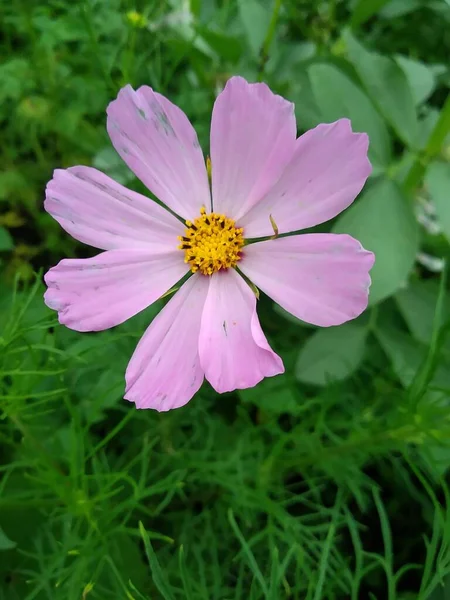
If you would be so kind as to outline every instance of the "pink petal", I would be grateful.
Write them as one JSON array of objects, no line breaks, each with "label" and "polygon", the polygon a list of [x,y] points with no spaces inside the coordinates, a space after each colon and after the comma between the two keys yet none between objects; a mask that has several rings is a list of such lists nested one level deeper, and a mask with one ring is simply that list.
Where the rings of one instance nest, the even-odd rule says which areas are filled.
[{"label": "pink petal", "polygon": [[135,247],[144,248],[159,244],[170,251],[178,246],[177,236],[182,234],[184,227],[182,223],[154,201],[126,188],[99,171],[89,167],[77,166],[64,170],[58,169],[54,171],[53,179],[48,183],[46,191],[45,209],[53,216],[68,233],[81,242],[103,249],[131,248]]},{"label": "pink petal", "polygon": [[293,104],[272,93],[265,83],[250,84],[240,77],[233,77],[227,83],[223,91],[216,100],[213,111],[211,129],[212,192],[214,210],[236,219],[245,214],[275,183],[292,157],[295,145],[296,127]]},{"label": "pink petal", "polygon": [[114,147],[128,166],[153,194],[180,216],[186,219],[192,219],[198,216],[200,208],[204,205],[209,212],[211,206],[209,187],[204,158],[195,131],[184,113],[168,100],[147,86],[142,86],[136,91],[128,85],[119,92],[118,98],[108,106],[107,128]]},{"label": "pink petal", "polygon": [[371,282],[369,272],[374,263],[375,258],[372,252],[364,250],[359,242],[350,236],[342,234],[304,234],[251,244],[245,247],[245,253],[239,265],[245,275],[276,302],[285,309],[303,321],[320,326],[328,326],[339,325],[360,315],[367,308],[369,287]]},{"label": "pink petal", "polygon": [[273,376],[284,372],[283,362],[271,349],[260,326],[256,311],[256,297],[244,279],[233,269],[223,272],[219,272],[210,277],[210,285],[202,317],[199,344],[200,361],[208,381],[220,393],[254,386],[265,377]]},{"label": "pink petal", "polygon": [[198,341],[201,317],[208,290],[208,278],[198,274],[191,277],[180,289],[153,321],[140,341],[130,361],[126,374],[126,399],[135,403],[138,408],[152,408],[162,412],[182,406],[188,402],[202,385],[204,374],[200,364],[198,353]]},{"label": "pink petal", "polygon": [[371,171],[371,166],[367,157],[368,143],[368,135],[352,133],[350,121],[346,119],[341,119],[331,124],[322,124],[304,134],[297,140],[294,156],[279,180],[263,199],[239,221],[238,225],[244,228],[246,237],[260,237],[274,234],[269,215],[274,219],[280,233],[292,232],[314,226],[335,217],[352,203],[361,190]]},{"label": "pink petal", "polygon": [[188,270],[179,251],[168,253],[153,253],[148,250],[128,249],[130,250],[111,250],[87,259],[64,259],[56,266],[50,269],[45,276],[45,281],[48,287],[44,297],[46,304],[59,312],[59,322],[76,331],[99,331],[115,326],[133,316],[154,302],[184,276]]}]

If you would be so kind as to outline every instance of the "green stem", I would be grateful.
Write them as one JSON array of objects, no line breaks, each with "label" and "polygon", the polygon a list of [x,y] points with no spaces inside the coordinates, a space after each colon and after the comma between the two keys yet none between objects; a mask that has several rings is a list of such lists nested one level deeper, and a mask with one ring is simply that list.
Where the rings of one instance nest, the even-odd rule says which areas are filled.
[{"label": "green stem", "polygon": [[404,188],[407,193],[412,193],[420,184],[424,176],[426,168],[429,162],[439,154],[446,137],[450,131],[450,96],[449,94],[441,111],[437,122],[422,153],[418,155],[407,175],[404,182]]},{"label": "green stem", "polygon": [[258,79],[261,80],[263,76],[264,72],[265,66],[269,57],[269,50],[273,40],[275,33],[279,15],[282,3],[282,0],[275,0],[270,21],[266,35],[261,49],[260,56],[259,66],[258,71]]}]

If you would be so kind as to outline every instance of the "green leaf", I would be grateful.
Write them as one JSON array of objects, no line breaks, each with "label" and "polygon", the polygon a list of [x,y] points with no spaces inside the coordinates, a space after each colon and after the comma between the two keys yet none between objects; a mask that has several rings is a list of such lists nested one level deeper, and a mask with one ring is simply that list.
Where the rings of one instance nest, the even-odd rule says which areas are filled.
[{"label": "green leaf", "polygon": [[359,240],[365,248],[375,253],[375,264],[371,272],[372,284],[370,292],[370,303],[374,304],[392,295],[405,283],[412,268],[419,248],[419,227],[410,206],[397,185],[392,180],[380,179],[365,192],[361,197],[338,221],[333,229],[334,233],[347,233]]},{"label": "green leaf", "polygon": [[92,164],[96,168],[102,171],[118,182],[124,185],[133,180],[134,176],[133,172],[127,167],[118,154],[111,146],[107,146],[100,151],[94,156]]},{"label": "green leaf", "polygon": [[400,17],[410,13],[421,7],[422,3],[422,0],[391,0],[380,12],[380,17],[387,19],[391,19]]},{"label": "green leaf", "polygon": [[397,376],[404,387],[408,387],[413,380],[417,371],[424,359],[426,354],[426,346],[414,342],[411,337],[400,330],[392,327],[378,325],[374,331],[376,337],[382,348],[388,357]]},{"label": "green leaf", "polygon": [[421,62],[401,55],[398,55],[393,58],[403,71],[407,78],[412,92],[415,104],[418,105],[424,103],[433,92],[436,86],[436,78],[432,70],[428,66]]},{"label": "green leaf", "polygon": [[[375,335],[378,341],[391,362],[393,368],[401,384],[406,388],[410,386],[416,376],[417,372],[421,367],[427,355],[427,345],[416,342],[408,335],[395,326],[379,323],[374,330]],[[446,363],[443,360],[434,374],[432,381],[432,385],[447,389],[450,389],[450,371]]]},{"label": "green leaf", "polygon": [[238,4],[240,15],[245,31],[249,45],[255,58],[257,58],[262,47],[270,21],[270,14],[260,2],[255,0],[239,0]]},{"label": "green leaf", "polygon": [[292,83],[290,96],[295,105],[295,114],[299,129],[307,130],[313,128],[323,121],[323,116],[317,102],[313,91],[311,82],[305,69],[299,68],[295,70],[295,77]]},{"label": "green leaf", "polygon": [[[439,291],[439,283],[433,280],[421,280],[411,282],[406,289],[397,292],[395,299],[412,335],[419,341],[429,345],[432,338],[434,317],[435,315]],[[447,299],[444,303],[444,314],[441,321],[446,322],[450,317],[450,300],[447,295]]]},{"label": "green leaf", "polygon": [[15,548],[17,544],[8,538],[0,526],[0,551],[3,550],[9,550]]},{"label": "green leaf", "polygon": [[204,41],[217,53],[220,58],[236,63],[239,59],[243,51],[243,41],[237,37],[229,35],[222,31],[218,31],[205,27],[199,27],[197,29]]},{"label": "green leaf", "polygon": [[342,117],[347,117],[351,120],[354,131],[368,132],[370,142],[369,149],[369,157],[371,161],[384,166],[389,164],[391,157],[391,148],[389,136],[385,123],[363,91],[336,67],[328,64],[314,64],[308,70],[315,99],[324,120],[328,122],[334,121]]},{"label": "green leaf", "polygon": [[392,59],[367,50],[348,30],[343,37],[346,43],[348,55],[365,87],[376,105],[397,134],[407,145],[415,148],[418,144],[418,124],[413,95],[407,78],[402,69]]},{"label": "green leaf", "polygon": [[351,26],[354,28],[358,27],[364,23],[379,11],[383,6],[387,4],[390,0],[359,0],[354,9],[352,14],[351,21]]},{"label": "green leaf", "polygon": [[174,597],[170,586],[167,580],[165,571],[162,569],[160,564],[151,544],[149,536],[142,522],[139,522],[139,531],[144,544],[145,551],[150,568],[154,585],[160,593],[164,600],[173,600]]},{"label": "green leaf", "polygon": [[429,166],[425,175],[425,185],[430,195],[435,207],[438,219],[444,234],[450,241],[450,164],[438,161],[434,161]]},{"label": "green leaf", "polygon": [[252,403],[268,413],[278,415],[283,413],[296,414],[302,409],[295,391],[294,386],[289,386],[289,382],[286,375],[282,375],[274,378],[267,378],[262,381],[255,387],[238,390],[238,394],[242,401]]},{"label": "green leaf", "polygon": [[307,328],[312,329],[316,329],[316,326],[301,320],[290,313],[274,302],[273,310],[288,321],[298,326]]},{"label": "green leaf", "polygon": [[442,582],[438,579],[431,593],[426,600],[447,600],[450,596],[450,576],[446,576]]},{"label": "green leaf", "polygon": [[14,243],[12,238],[8,230],[1,226],[0,227],[0,251],[8,251],[13,249],[14,247]]},{"label": "green leaf", "polygon": [[319,385],[325,385],[334,380],[343,380],[352,374],[359,366],[363,357],[367,333],[367,329],[353,323],[348,323],[338,327],[320,329],[311,336],[303,347],[299,355],[296,367],[296,376],[302,382]]}]

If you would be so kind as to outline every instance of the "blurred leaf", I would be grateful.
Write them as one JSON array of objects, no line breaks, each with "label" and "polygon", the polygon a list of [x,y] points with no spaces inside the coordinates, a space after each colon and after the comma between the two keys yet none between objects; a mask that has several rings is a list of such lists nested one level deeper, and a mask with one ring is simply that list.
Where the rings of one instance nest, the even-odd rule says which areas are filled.
[{"label": "blurred leaf", "polygon": [[296,376],[302,382],[320,385],[325,385],[334,380],[343,380],[353,373],[362,361],[367,333],[367,329],[352,323],[348,323],[338,327],[325,328],[317,331],[310,337],[300,352],[296,368]]},{"label": "blurred leaf", "polygon": [[3,105],[6,100],[14,100],[16,101],[33,88],[34,82],[32,75],[32,69],[28,61],[22,58],[13,58],[0,64],[0,105]]},{"label": "blurred leaf", "polygon": [[[434,477],[437,482],[439,482],[440,478],[447,472],[450,467],[450,447],[445,439],[444,443],[432,443],[428,442],[428,444],[422,448],[420,448],[420,453],[430,472]],[[439,597],[433,594],[426,599],[428,600]],[[448,596],[442,596],[442,600],[448,600]]]},{"label": "blurred leaf", "polygon": [[[109,551],[116,564],[120,565],[122,572],[126,573],[128,579],[140,588],[148,587],[150,577],[148,572],[148,568],[144,561],[144,558],[139,546],[135,544],[133,540],[129,537],[123,534],[118,534],[108,542]],[[103,571],[101,576],[106,586],[109,575],[108,571]],[[100,578],[98,583],[103,582]],[[89,595],[86,599],[89,600]]]},{"label": "blurred leaf", "polygon": [[258,57],[263,44],[270,20],[270,14],[259,0],[239,0],[238,4],[240,16],[245,30],[249,45],[255,58]]},{"label": "blurred leaf", "polygon": [[10,210],[5,213],[0,215],[0,225],[9,228],[15,228],[23,226],[26,222],[25,218],[17,212]]},{"label": "blurred leaf", "polygon": [[127,166],[115,150],[111,146],[107,146],[95,155],[92,163],[94,167],[100,170],[118,182],[125,185],[126,184],[134,179],[134,174]]},{"label": "blurred leaf", "polygon": [[154,551],[148,534],[142,522],[139,522],[139,529],[144,545],[145,551],[150,568],[154,585],[155,585],[164,600],[173,600],[174,596],[173,596],[171,587],[168,581],[166,572],[162,568]]},{"label": "blurred leaf", "polygon": [[7,550],[15,548],[17,544],[9,539],[6,535],[1,527],[0,528],[0,551],[3,550]]},{"label": "blurred leaf", "polygon": [[[427,355],[427,346],[416,341],[407,334],[395,326],[384,323],[378,323],[374,331],[378,341],[390,360],[393,368],[399,380],[404,387],[409,387],[415,378]],[[450,370],[449,365],[442,360],[432,378],[432,384],[439,387],[450,390]]]},{"label": "blurred leaf", "polygon": [[413,96],[407,79],[403,71],[392,59],[367,50],[348,30],[344,35],[349,58],[355,67],[360,78],[374,102],[401,139],[408,145],[414,147],[418,145],[418,125]]},{"label": "blurred leaf", "polygon": [[352,27],[356,28],[364,23],[379,11],[383,6],[387,4],[390,0],[359,0],[352,12],[351,23]]},{"label": "blurred leaf", "polygon": [[14,247],[14,243],[12,238],[8,230],[1,226],[0,227],[0,251],[5,251],[12,250]]},{"label": "blurred leaf", "polygon": [[314,64],[308,70],[315,99],[323,118],[327,122],[331,122],[343,117],[347,117],[351,119],[353,131],[367,132],[370,140],[369,153],[371,160],[385,166],[391,161],[391,151],[389,135],[384,122],[366,95],[350,79],[334,66],[326,64]]},{"label": "blurred leaf", "polygon": [[421,0],[391,0],[380,12],[380,16],[384,18],[389,19],[400,17],[410,13],[421,7]]},{"label": "blurred leaf", "polygon": [[235,36],[229,35],[221,31],[217,31],[204,27],[198,27],[197,30],[203,39],[217,54],[221,58],[236,63],[239,59],[243,51],[243,44],[239,38]]},{"label": "blurred leaf", "polygon": [[438,220],[447,239],[450,240],[450,164],[438,161],[433,161],[427,169],[425,176],[425,185],[436,209]]},{"label": "blurred leaf", "polygon": [[[279,43],[271,49],[266,69],[268,73],[273,73],[277,80],[288,80],[291,84],[291,89],[295,88],[298,81],[297,79],[298,73],[302,68],[302,64],[313,59],[317,52],[317,45],[311,41],[303,41],[305,42],[289,43],[285,42]],[[290,81],[294,70],[296,71],[295,80]],[[303,72],[306,78],[306,72]],[[291,97],[292,92],[288,95]]]},{"label": "blurred leaf", "polygon": [[[416,339],[426,344],[430,343],[432,336],[433,328],[433,324],[439,292],[439,283],[433,280],[418,281],[410,282],[406,288],[397,292],[395,299],[410,331]],[[450,317],[450,298],[447,297],[447,301],[444,304],[444,314],[442,317],[442,323],[446,322]]]},{"label": "blurred leaf", "polygon": [[280,306],[274,302],[274,311],[280,315],[288,321],[302,327],[313,329],[316,329],[316,326],[309,323],[305,322],[291,314]]},{"label": "blurred leaf", "polygon": [[404,387],[408,387],[412,382],[418,370],[426,355],[426,345],[418,344],[411,337],[394,327],[378,324],[374,332],[379,343],[389,358],[393,368],[397,376]]},{"label": "blurred leaf", "polygon": [[290,97],[295,105],[295,114],[299,129],[304,130],[310,129],[322,122],[323,118],[312,88],[311,82],[306,71],[300,67],[295,69],[295,77],[291,89]]},{"label": "blurred leaf", "polygon": [[439,111],[431,107],[428,104],[423,107],[423,109],[427,108],[424,115],[419,122],[419,143],[421,148],[426,147],[429,139],[439,119],[440,115]]},{"label": "blurred leaf", "polygon": [[301,408],[297,395],[294,389],[290,386],[286,375],[267,378],[261,381],[256,387],[238,390],[238,394],[243,402],[249,402],[255,404],[258,408],[263,410],[268,413],[278,415],[283,413],[294,414],[298,413]]},{"label": "blurred leaf", "polygon": [[436,86],[436,79],[432,70],[428,66],[421,62],[398,54],[394,59],[404,72],[408,80],[416,106],[426,101],[433,92]]},{"label": "blurred leaf", "polygon": [[334,233],[347,233],[359,240],[365,248],[375,253],[375,264],[371,272],[372,284],[370,291],[370,303],[374,304],[392,295],[406,281],[414,263],[419,247],[419,227],[410,206],[395,183],[386,179],[380,179],[365,192],[357,202],[353,205],[341,216],[333,229]]},{"label": "blurred leaf", "polygon": [[448,600],[450,596],[450,576],[446,576],[444,581],[438,581],[431,593],[426,600]]},{"label": "blurred leaf", "polygon": [[11,197],[28,197],[33,191],[33,187],[30,188],[30,183],[25,176],[25,175],[18,170],[10,169],[0,173],[0,200],[11,201]]}]

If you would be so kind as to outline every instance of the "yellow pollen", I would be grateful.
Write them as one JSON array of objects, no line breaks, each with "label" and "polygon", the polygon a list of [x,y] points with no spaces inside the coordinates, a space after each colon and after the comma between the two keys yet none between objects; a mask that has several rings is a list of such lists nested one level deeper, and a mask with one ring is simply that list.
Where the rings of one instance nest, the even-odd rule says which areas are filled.
[{"label": "yellow pollen", "polygon": [[235,221],[223,215],[215,213],[206,214],[206,210],[203,206],[200,211],[200,216],[193,221],[186,221],[185,235],[178,238],[181,242],[178,248],[185,251],[185,263],[189,264],[193,273],[199,271],[205,275],[211,275],[219,270],[234,267],[241,258],[240,251],[244,244],[243,229],[235,227]]}]

